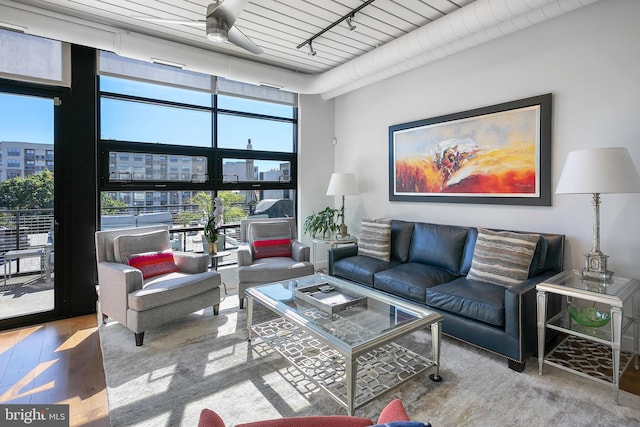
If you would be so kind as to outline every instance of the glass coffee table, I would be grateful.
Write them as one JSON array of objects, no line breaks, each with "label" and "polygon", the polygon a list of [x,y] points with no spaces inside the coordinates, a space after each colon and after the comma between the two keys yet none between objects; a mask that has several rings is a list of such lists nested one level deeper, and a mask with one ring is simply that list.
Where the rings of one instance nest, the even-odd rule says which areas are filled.
[{"label": "glass coffee table", "polygon": [[[372,289],[322,274],[308,276],[247,288],[247,324],[249,341],[255,333],[299,370],[311,381],[323,389],[352,415],[354,411],[427,369],[435,368],[429,378],[437,382],[443,379],[439,376],[441,328],[442,316],[426,308],[393,297]],[[427,327],[431,329],[431,359],[409,349],[397,342],[402,337],[414,331]],[[274,319],[253,326],[253,308],[254,300],[279,316]]]}]

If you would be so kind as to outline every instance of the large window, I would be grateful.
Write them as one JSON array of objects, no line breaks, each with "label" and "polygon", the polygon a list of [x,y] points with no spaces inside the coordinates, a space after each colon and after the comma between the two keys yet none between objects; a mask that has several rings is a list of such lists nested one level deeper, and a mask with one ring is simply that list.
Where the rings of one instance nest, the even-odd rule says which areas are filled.
[{"label": "large window", "polygon": [[214,197],[225,199],[225,225],[229,226],[248,216],[295,216],[297,153],[297,96],[288,92],[226,80],[161,65],[121,58],[111,53],[100,52],[99,100],[100,170],[102,228],[116,216],[137,216],[153,212],[171,212],[173,230],[192,230],[201,226]]},{"label": "large window", "polygon": [[187,146],[210,147],[212,142],[212,116],[210,108],[203,110],[149,103],[148,99],[137,100],[125,99],[114,99],[103,95],[100,102],[101,118],[101,140],[112,140],[183,145]]}]

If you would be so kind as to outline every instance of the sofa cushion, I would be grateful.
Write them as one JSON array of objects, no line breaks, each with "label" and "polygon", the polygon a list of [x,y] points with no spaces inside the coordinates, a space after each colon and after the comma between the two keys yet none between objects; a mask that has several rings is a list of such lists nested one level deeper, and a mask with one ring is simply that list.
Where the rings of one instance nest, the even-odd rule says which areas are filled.
[{"label": "sofa cushion", "polygon": [[249,283],[266,283],[290,279],[302,276],[310,275],[314,273],[314,265],[310,262],[302,261],[298,262],[288,257],[268,257],[254,260],[252,264],[238,267],[238,273],[242,282]]},{"label": "sofa cushion", "polygon": [[544,236],[540,236],[536,246],[529,270],[529,274],[528,277],[533,277],[538,275],[544,271],[545,265],[548,249],[548,240]]},{"label": "sofa cushion", "polygon": [[540,238],[538,234],[529,234],[505,231],[493,231],[479,228],[471,268],[467,276],[468,279],[498,284],[508,287],[519,284],[528,278],[533,255]]},{"label": "sofa cushion", "polygon": [[466,275],[471,267],[475,245],[477,237],[477,228],[473,227],[469,228],[464,248],[461,262],[460,275]]},{"label": "sofa cushion", "polygon": [[155,252],[150,252],[139,254],[135,254],[128,257],[128,264],[133,267],[139,269],[142,273],[144,279],[160,275],[178,271],[178,267],[175,262],[173,253],[170,249],[165,251]]},{"label": "sofa cushion", "polygon": [[415,223],[409,254],[409,262],[426,264],[443,268],[456,275],[460,275],[460,268],[463,251],[467,236],[468,229],[463,227],[423,223]]},{"label": "sofa cushion", "polygon": [[361,223],[361,232],[358,244],[358,254],[375,258],[385,261],[390,261],[391,229],[391,219],[363,219]]},{"label": "sofa cushion", "polygon": [[334,263],[334,275],[352,281],[369,286],[373,286],[374,280],[374,274],[379,272],[399,265],[399,262],[393,259],[389,262],[366,256],[354,256],[341,259]]},{"label": "sofa cushion", "polygon": [[149,252],[158,252],[170,249],[169,240],[169,235],[168,230],[159,230],[150,232],[138,234],[126,235],[126,234],[115,237],[113,241],[114,249],[114,258],[118,263],[128,264],[128,259],[131,255]]},{"label": "sofa cushion", "polygon": [[397,220],[393,220],[391,228],[391,258],[403,263],[408,261],[409,252],[414,226],[414,222],[409,222]]},{"label": "sofa cushion", "polygon": [[211,271],[194,274],[186,274],[179,272],[158,276],[145,280],[142,289],[132,292],[128,294],[128,305],[129,309],[137,311],[142,311],[157,307],[166,306],[174,302],[180,301],[189,298],[218,287],[220,286],[219,273]]},{"label": "sofa cushion", "polygon": [[450,312],[469,318],[487,323],[501,328],[505,327],[505,290],[504,286],[470,280],[464,277],[460,277],[450,282],[442,284],[426,289],[426,304],[431,307]]},{"label": "sofa cushion", "polygon": [[413,301],[425,303],[425,289],[445,282],[449,282],[457,277],[445,269],[429,265],[418,263],[404,263],[390,269],[375,274],[373,285],[375,289],[381,290]]}]

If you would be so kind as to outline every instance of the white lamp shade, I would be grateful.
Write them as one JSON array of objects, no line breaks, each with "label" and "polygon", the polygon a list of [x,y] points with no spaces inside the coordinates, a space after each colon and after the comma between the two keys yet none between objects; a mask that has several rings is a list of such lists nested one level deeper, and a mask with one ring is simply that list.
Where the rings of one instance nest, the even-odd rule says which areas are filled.
[{"label": "white lamp shade", "polygon": [[329,185],[326,194],[329,195],[339,196],[346,195],[353,195],[358,194],[358,189],[354,173],[333,173],[331,177]]},{"label": "white lamp shade", "polygon": [[585,193],[635,193],[640,192],[640,177],[627,148],[616,148],[601,148],[581,150],[570,152],[566,161],[556,189],[556,193],[572,193],[576,194]]}]

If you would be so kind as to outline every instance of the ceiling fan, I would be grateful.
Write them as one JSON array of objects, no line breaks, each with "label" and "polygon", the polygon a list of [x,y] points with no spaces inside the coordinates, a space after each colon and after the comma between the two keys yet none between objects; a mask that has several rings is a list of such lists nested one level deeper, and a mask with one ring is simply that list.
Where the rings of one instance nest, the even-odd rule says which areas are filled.
[{"label": "ceiling fan", "polygon": [[237,46],[257,55],[263,53],[263,50],[237,28],[234,24],[237,18],[247,4],[248,0],[217,0],[207,6],[207,10],[205,20],[184,20],[153,18],[135,16],[133,18],[151,22],[156,22],[194,26],[206,28],[206,35],[208,39],[216,43],[229,42]]}]

